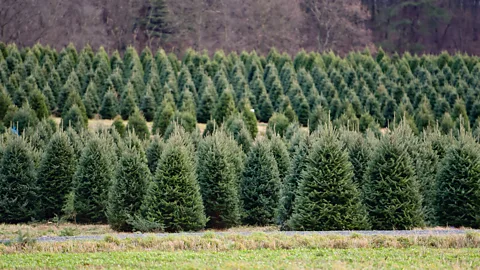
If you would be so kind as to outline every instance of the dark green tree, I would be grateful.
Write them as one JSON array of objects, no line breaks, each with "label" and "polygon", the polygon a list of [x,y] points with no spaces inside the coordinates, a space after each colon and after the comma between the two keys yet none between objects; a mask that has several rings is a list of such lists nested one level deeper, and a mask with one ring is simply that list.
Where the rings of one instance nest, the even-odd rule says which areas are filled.
[{"label": "dark green tree", "polygon": [[438,221],[440,225],[460,227],[480,228],[480,180],[480,150],[478,144],[474,142],[473,138],[469,135],[462,133],[459,139],[448,150],[445,157],[440,164],[437,176],[438,189],[437,200],[437,211]]},{"label": "dark green tree", "polygon": [[287,129],[290,123],[288,119],[284,114],[280,113],[274,113],[272,117],[270,118],[268,122],[267,131],[273,133],[280,135],[282,137],[284,136]]},{"label": "dark green tree", "polygon": [[174,106],[170,103],[166,103],[163,107],[159,107],[156,113],[154,120],[152,129],[152,133],[161,135],[162,136],[164,135],[166,130],[170,123],[173,119],[175,114]]},{"label": "dark green tree", "polygon": [[38,205],[38,187],[36,182],[34,164],[32,157],[32,151],[23,137],[14,137],[7,142],[2,152],[0,163],[0,194],[3,194],[0,198],[0,222],[5,223],[14,223],[27,222],[37,217]]},{"label": "dark green tree", "polygon": [[79,133],[82,129],[86,129],[89,123],[85,123],[83,114],[82,113],[79,107],[75,104],[64,115],[62,119],[62,124],[65,129],[69,127],[71,127],[74,129]]},{"label": "dark green tree", "polygon": [[275,223],[276,210],[278,206],[280,188],[281,184],[277,165],[270,146],[269,142],[265,140],[257,140],[252,147],[247,157],[243,174],[243,178],[241,188],[241,198],[243,205],[244,212],[243,221],[245,224],[263,226]]},{"label": "dark green tree", "polygon": [[109,90],[105,95],[103,99],[102,104],[100,111],[100,115],[101,115],[103,119],[112,119],[119,114],[119,105],[116,92],[112,90]]},{"label": "dark green tree", "polygon": [[74,150],[70,142],[68,136],[63,132],[61,131],[54,134],[47,146],[46,150],[42,157],[37,175],[37,181],[39,189],[39,196],[41,207],[42,217],[48,219],[54,218],[55,216],[59,217],[63,214],[62,209],[66,201],[66,196],[71,192],[73,178],[76,168],[76,160]]},{"label": "dark green tree", "polygon": [[108,199],[108,192],[114,177],[115,164],[113,148],[107,139],[97,135],[88,141],[83,150],[74,177],[73,185],[74,195],[74,207],[76,214],[76,221],[83,223],[107,222],[106,214]]},{"label": "dark green tree", "polygon": [[155,115],[156,105],[155,97],[150,86],[148,84],[147,87],[146,93],[142,98],[141,104],[140,108],[147,122],[149,122],[153,121]]},{"label": "dark green tree", "polygon": [[46,98],[45,97],[41,91],[37,89],[35,89],[30,95],[29,99],[29,103],[31,107],[35,112],[37,116],[39,119],[43,119],[49,116],[50,112],[46,102]]},{"label": "dark green tree", "polygon": [[199,144],[197,154],[197,168],[198,180],[200,184],[203,201],[205,208],[205,212],[208,218],[207,227],[225,229],[240,224],[240,213],[241,209],[239,193],[240,175],[238,172],[238,168],[243,166],[243,155],[239,155],[241,152],[237,143],[223,131],[218,130],[210,136],[205,137]]},{"label": "dark green tree", "polygon": [[127,127],[126,128],[127,131],[135,132],[138,137],[143,140],[149,138],[150,136],[150,132],[146,121],[144,117],[138,109],[133,112],[133,113],[129,118]]},{"label": "dark green tree", "polygon": [[146,154],[148,163],[148,166],[152,174],[156,172],[157,166],[164,148],[164,143],[161,137],[157,135],[154,135],[151,141],[146,150]]},{"label": "dark green tree", "polygon": [[337,132],[329,125],[323,128],[319,139],[315,141],[310,152],[307,157],[305,167],[301,174],[301,177],[293,209],[293,213],[288,222],[290,227],[295,230],[310,230],[314,231],[331,230],[339,230],[368,229],[368,224],[365,207],[361,204],[360,193],[357,188],[352,179],[353,175],[353,167],[349,161],[348,154],[339,140]]},{"label": "dark green tree", "polygon": [[122,94],[120,105],[120,113],[122,117],[124,120],[128,120],[129,116],[133,114],[138,108],[136,102],[136,98],[133,86],[132,84],[128,84],[125,88],[124,92]]},{"label": "dark green tree", "polygon": [[[122,153],[109,194],[108,198],[107,215],[109,224],[111,228],[117,231],[133,231],[133,226],[128,222],[139,212],[148,187],[151,181],[151,174],[147,165],[147,161],[141,153],[143,149],[138,151],[137,146],[127,144]],[[135,136],[133,133],[128,136]]]},{"label": "dark green tree", "polygon": [[121,137],[124,137],[126,134],[126,127],[122,118],[120,117],[122,116],[117,116],[116,118],[115,116],[113,123],[112,122],[112,127],[116,130]]},{"label": "dark green tree", "polygon": [[200,191],[200,187],[196,178],[194,154],[192,146],[184,132],[177,131],[168,139],[158,164],[154,179],[148,190],[142,209],[144,217],[147,220],[162,225],[166,232],[193,231],[203,229],[207,221],[204,212],[204,208]]},{"label": "dark green tree", "polygon": [[214,113],[213,118],[219,123],[221,123],[227,119],[231,115],[236,111],[235,107],[235,103],[233,95],[233,92],[229,86],[221,95],[217,102]]}]

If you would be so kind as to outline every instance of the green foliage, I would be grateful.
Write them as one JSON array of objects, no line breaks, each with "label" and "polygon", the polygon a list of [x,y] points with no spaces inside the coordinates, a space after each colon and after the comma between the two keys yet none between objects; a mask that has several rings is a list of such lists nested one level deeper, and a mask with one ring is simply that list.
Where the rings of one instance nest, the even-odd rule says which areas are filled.
[{"label": "green foliage", "polygon": [[348,154],[339,140],[337,132],[330,126],[325,126],[320,132],[320,138],[313,143],[312,148],[305,160],[306,164],[301,174],[301,177],[294,203],[293,214],[288,222],[290,227],[296,230],[310,230],[314,231],[333,230],[340,230],[367,229],[368,225],[365,208],[362,203],[360,197],[360,193],[357,188],[352,179],[353,175],[353,168],[349,160]]},{"label": "green foliage", "polygon": [[210,136],[205,137],[199,144],[197,154],[197,168],[198,180],[200,184],[203,202],[208,220],[206,227],[224,229],[240,224],[240,213],[241,209],[239,193],[240,183],[240,175],[238,172],[238,168],[243,166],[243,158],[239,147],[236,142],[223,131],[218,130]]},{"label": "green foliage", "polygon": [[134,111],[132,115],[130,115],[126,129],[128,131],[134,132],[139,138],[143,140],[149,138],[150,136],[150,132],[146,121],[144,117],[138,109]]},{"label": "green foliage", "polygon": [[113,90],[109,90],[104,96],[101,107],[100,111],[100,115],[101,115],[103,119],[112,119],[119,114],[119,106],[118,102],[117,95]]},{"label": "green foliage", "polygon": [[34,164],[32,157],[32,150],[23,137],[16,137],[8,140],[2,152],[0,163],[0,194],[3,194],[0,198],[0,221],[6,223],[12,223],[27,222],[37,217],[38,209],[38,187],[36,182]]},{"label": "green foliage", "polygon": [[273,154],[269,142],[265,140],[256,140],[247,157],[241,187],[241,198],[244,211],[243,222],[248,225],[254,225],[263,226],[275,223],[275,215],[279,200],[281,182],[279,176],[278,168]]},{"label": "green foliage", "polygon": [[89,140],[83,149],[74,177],[73,185],[74,195],[74,208],[76,212],[76,220],[81,223],[102,222],[107,222],[106,214],[108,198],[108,191],[114,178],[114,172],[115,164],[114,155],[111,143],[105,138],[100,137],[97,135]]},{"label": "green foliage", "polygon": [[[133,226],[128,223],[129,219],[139,213],[143,201],[148,187],[151,181],[151,175],[145,157],[142,157],[141,150],[136,149],[135,145],[126,145],[118,164],[114,179],[108,195],[107,217],[111,228],[117,231],[132,231]],[[133,133],[128,136],[135,136]]]},{"label": "green foliage", "polygon": [[438,173],[436,179],[438,183],[437,208],[438,221],[440,225],[445,225],[458,227],[463,226],[474,228],[480,228],[480,210],[480,181],[480,153],[478,145],[474,142],[472,137],[462,133],[460,137],[448,150],[445,157],[440,164]]},{"label": "green foliage", "polygon": [[34,110],[30,106],[27,102],[19,110],[15,107],[10,107],[6,114],[3,122],[9,126],[16,127],[20,135],[24,132],[26,128],[36,126],[39,121]]},{"label": "green foliage", "polygon": [[159,107],[156,113],[154,120],[152,129],[152,133],[161,135],[162,136],[164,135],[166,130],[170,123],[173,119],[175,113],[174,106],[170,103],[166,103],[164,107]]},{"label": "green foliage", "polygon": [[394,133],[384,136],[374,150],[365,175],[364,199],[373,229],[385,230],[398,229],[410,229],[423,226],[424,225],[419,184],[415,174],[415,170],[413,162],[408,152],[408,146],[406,141],[401,134]]},{"label": "green foliage", "polygon": [[36,89],[30,94],[29,101],[29,103],[31,107],[35,112],[38,118],[41,119],[48,117],[50,114],[49,109],[47,105],[45,96],[44,95],[40,90]]},{"label": "green foliage", "polygon": [[62,208],[64,205],[67,194],[71,191],[73,178],[76,167],[76,162],[74,150],[66,134],[62,132],[58,132],[53,135],[42,157],[37,175],[37,182],[39,189],[39,195],[41,206],[42,217],[48,219],[62,215]]},{"label": "green foliage", "polygon": [[217,102],[215,109],[215,111],[213,117],[217,122],[222,122],[226,120],[231,115],[236,111],[235,107],[235,103],[232,90],[228,87],[221,95]]},{"label": "green foliage", "polygon": [[152,174],[156,172],[157,166],[164,148],[164,143],[161,137],[157,135],[154,135],[149,145],[146,150],[146,153],[148,164],[149,169]]},{"label": "green foliage", "polygon": [[275,113],[269,120],[267,130],[275,134],[277,134],[283,137],[290,123],[287,117],[283,114],[279,113]]},{"label": "green foliage", "polygon": [[112,127],[118,132],[121,137],[124,137],[126,133],[126,127],[125,127],[123,119],[119,116],[116,116],[112,124]]},{"label": "green foliage", "polygon": [[158,224],[162,224],[166,232],[193,231],[203,229],[207,220],[204,213],[204,208],[200,191],[200,187],[197,181],[195,173],[195,161],[192,146],[184,134],[177,132],[170,137],[166,144],[158,164],[154,179],[148,189],[145,201],[142,207],[145,219]]},{"label": "green foliage", "polygon": [[82,113],[81,109],[75,104],[64,115],[62,119],[62,124],[64,128],[71,127],[77,131],[78,132],[79,132],[83,129],[87,129],[88,121],[86,124],[84,116]]}]

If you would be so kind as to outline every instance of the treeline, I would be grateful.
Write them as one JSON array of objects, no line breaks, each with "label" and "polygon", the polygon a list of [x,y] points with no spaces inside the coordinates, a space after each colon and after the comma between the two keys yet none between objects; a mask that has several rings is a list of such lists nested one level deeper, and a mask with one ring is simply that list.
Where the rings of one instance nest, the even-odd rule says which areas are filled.
[{"label": "treeline", "polygon": [[202,136],[198,130],[188,134],[176,121],[171,126],[172,131],[163,138],[157,135],[142,141],[133,131],[121,135],[117,130],[121,126],[76,132],[72,127],[62,130],[50,120],[42,120],[36,128],[29,127],[21,136],[9,133],[0,136],[0,222],[17,223],[44,220],[73,220],[79,223],[108,223],[114,229],[120,231],[196,231],[205,228],[222,229],[240,225],[278,225],[284,230],[322,230],[409,229],[426,226],[447,226],[480,228],[480,144],[462,128],[456,136],[442,134],[438,129],[428,130],[421,136],[415,136],[404,120],[385,135],[365,134],[350,130],[346,127],[337,129],[328,120],[311,133],[297,124],[290,124],[282,137],[270,128],[266,136],[253,140],[248,136],[238,136],[237,130],[244,124],[240,115],[234,115],[222,126],[206,130]]},{"label": "treeline", "polygon": [[[369,129],[376,132],[405,117],[415,135],[438,124],[443,133],[448,133],[462,125],[466,131],[477,130],[480,113],[479,82],[480,66],[478,57],[457,54],[452,56],[448,54],[418,56],[409,54],[388,56],[382,51],[373,57],[368,51],[351,53],[343,58],[331,53],[308,53],[301,51],[293,59],[287,53],[280,54],[273,48],[265,58],[254,53],[226,54],[218,50],[211,59],[206,53],[188,51],[180,61],[175,54],[167,54],[162,50],[153,53],[146,47],[139,56],[131,46],[122,57],[117,51],[110,56],[102,49],[95,53],[88,46],[79,52],[71,45],[59,52],[39,45],[20,50],[14,45],[0,45],[0,120],[4,129],[14,124],[20,132],[52,114],[62,117],[65,127],[70,125],[78,131],[86,127],[90,118],[114,119],[119,114],[125,121],[132,116],[139,121],[153,121],[153,133],[164,135],[170,122],[177,120],[189,132],[195,129],[195,122],[205,123],[211,120],[219,124],[236,112],[241,114],[252,137],[256,136],[256,121],[267,122],[273,117],[274,122],[297,122],[313,131],[320,122],[331,120],[337,127],[347,125],[352,129],[364,132]],[[142,139],[148,137],[148,130],[138,125],[135,130]]]}]

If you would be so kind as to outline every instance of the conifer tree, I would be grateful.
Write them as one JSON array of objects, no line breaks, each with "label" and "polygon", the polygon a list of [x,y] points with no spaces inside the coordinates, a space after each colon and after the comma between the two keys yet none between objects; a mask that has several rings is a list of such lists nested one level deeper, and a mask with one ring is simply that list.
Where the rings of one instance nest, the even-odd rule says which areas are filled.
[{"label": "conifer tree", "polygon": [[78,132],[79,132],[83,129],[87,128],[89,122],[85,123],[84,117],[79,107],[75,104],[64,114],[64,115],[62,119],[62,124],[64,128],[71,127]]},{"label": "conifer tree", "polygon": [[142,98],[141,104],[140,108],[147,122],[149,122],[153,121],[155,115],[156,103],[154,95],[150,86],[151,85],[147,85],[147,88],[146,93]]},{"label": "conifer tree", "polygon": [[243,166],[243,156],[237,154],[241,152],[237,143],[224,132],[219,129],[210,136],[205,137],[200,143],[198,147],[197,158],[197,166],[198,180],[200,184],[202,196],[206,214],[208,219],[207,227],[214,228],[228,228],[240,224],[240,212],[241,208],[240,204],[239,191],[240,176],[238,172],[237,168]]},{"label": "conifer tree", "polygon": [[72,188],[73,175],[74,175],[76,167],[76,162],[74,150],[70,143],[67,135],[61,131],[53,135],[42,157],[38,171],[37,177],[37,181],[39,189],[39,197],[41,205],[42,218],[50,219],[56,216],[59,217],[62,215],[62,209],[66,201],[66,197],[70,192]]},{"label": "conifer tree", "polygon": [[280,135],[282,137],[284,136],[287,129],[290,123],[288,119],[284,114],[278,113],[274,113],[272,117],[270,118],[268,122],[267,131]]},{"label": "conifer tree", "polygon": [[0,198],[0,222],[7,223],[17,223],[30,221],[37,216],[38,206],[38,189],[35,176],[34,162],[32,158],[32,152],[29,146],[23,137],[14,137],[7,142],[2,151],[0,163],[0,194],[3,194]]},{"label": "conifer tree", "polygon": [[153,124],[152,131],[154,134],[158,134],[162,136],[164,135],[166,130],[170,123],[173,119],[175,113],[174,106],[170,103],[165,103],[164,107],[159,107],[156,113]]},{"label": "conifer tree", "polygon": [[30,94],[29,102],[30,106],[34,110],[36,114],[39,119],[43,119],[49,116],[50,114],[49,109],[47,106],[46,99],[42,92],[40,90],[36,89]]},{"label": "conifer tree", "polygon": [[437,206],[437,213],[439,225],[462,227],[480,228],[480,222],[479,218],[480,214],[480,153],[478,145],[471,136],[462,131],[458,140],[448,150],[445,157],[440,164],[437,176],[438,191],[436,200]]},{"label": "conifer tree", "polygon": [[112,126],[118,133],[121,137],[124,137],[126,133],[126,127],[123,120],[120,116],[116,116],[112,124]]},{"label": "conifer tree", "polygon": [[384,136],[374,150],[366,172],[364,192],[365,202],[373,229],[385,230],[398,229],[409,229],[422,226],[424,225],[419,188],[419,184],[415,174],[415,170],[405,141],[400,134],[394,134]]},{"label": "conifer tree", "polygon": [[138,109],[133,112],[133,113],[129,118],[127,127],[126,128],[127,131],[135,132],[138,137],[143,140],[149,138],[150,136],[149,128],[148,127],[145,119]]},{"label": "conifer tree", "polygon": [[279,135],[275,134],[269,139],[270,143],[272,152],[277,164],[280,179],[282,183],[285,181],[285,177],[286,177],[290,169],[290,157],[288,151],[288,150],[284,141]]},{"label": "conifer tree", "polygon": [[7,113],[8,109],[12,103],[12,101],[9,95],[0,84],[0,121],[2,121]]},{"label": "conifer tree", "polygon": [[81,113],[84,124],[88,123],[88,119],[85,106],[84,105],[79,93],[77,92],[71,92],[65,102],[64,108],[62,112],[62,116],[63,116],[75,105],[78,107]]},{"label": "conifer tree", "polygon": [[241,110],[240,108],[243,118],[243,119],[252,139],[256,138],[258,132],[257,119],[254,112],[252,110],[249,100],[244,98],[242,101]]},{"label": "conifer tree", "polygon": [[100,115],[101,115],[103,119],[112,119],[116,117],[114,116],[117,116],[119,112],[119,106],[117,97],[115,92],[111,89],[105,95],[103,99],[102,104],[100,111]]},{"label": "conifer tree", "polygon": [[258,105],[258,118],[260,122],[264,122],[265,123],[269,121],[273,114],[273,106],[268,95],[264,89],[259,96]]},{"label": "conifer tree", "polygon": [[[125,148],[122,152],[109,194],[108,199],[107,215],[109,224],[111,228],[117,231],[132,231],[133,227],[129,222],[139,212],[148,187],[151,181],[151,175],[148,167],[146,158],[140,153],[144,149],[138,150],[136,146],[127,144]],[[133,133],[128,136],[135,136]]]},{"label": "conifer tree", "polygon": [[4,118],[4,122],[6,126],[12,126],[17,128],[19,134],[22,134],[27,127],[33,127],[37,125],[39,121],[34,110],[32,110],[29,104],[25,103],[19,110],[14,106],[10,106],[8,111]]},{"label": "conifer tree", "polygon": [[148,166],[152,174],[156,173],[157,166],[164,148],[164,143],[161,137],[157,135],[154,135],[146,151],[147,160],[148,162]]},{"label": "conifer tree", "polygon": [[235,103],[232,91],[230,87],[223,92],[217,102],[214,113],[214,117],[213,117],[216,121],[220,123],[224,121],[231,115],[236,111],[235,108]]},{"label": "conifer tree", "polygon": [[138,108],[136,102],[136,96],[134,91],[133,85],[129,83],[125,88],[124,92],[122,94],[120,105],[120,113],[122,117],[124,120],[128,120],[129,116],[133,114]]},{"label": "conifer tree", "polygon": [[176,131],[168,140],[159,161],[153,182],[148,189],[142,209],[143,215],[146,220],[162,225],[166,232],[193,231],[203,229],[207,221],[204,212],[204,208],[201,195],[200,190],[195,171],[195,163],[193,151],[193,147],[188,140],[187,135],[183,132]]},{"label": "conifer tree", "polygon": [[98,135],[89,140],[83,149],[74,177],[73,183],[74,197],[74,208],[76,212],[76,221],[83,223],[107,222],[106,214],[108,198],[108,192],[114,177],[114,168],[115,164],[111,144],[104,138]]},{"label": "conifer tree", "polygon": [[247,156],[243,174],[243,178],[241,188],[241,198],[244,212],[243,221],[245,224],[263,226],[275,223],[275,215],[279,200],[279,193],[281,184],[277,165],[268,141],[257,139]]},{"label": "conifer tree", "polygon": [[210,79],[206,82],[204,82],[205,86],[204,86],[199,105],[197,108],[197,117],[199,122],[201,123],[205,123],[210,120],[213,116],[215,107],[217,100],[217,92],[213,85],[213,84]]},{"label": "conifer tree", "polygon": [[88,118],[93,118],[94,114],[98,113],[99,108],[101,104],[100,105],[100,100],[98,96],[97,88],[94,82],[92,80],[89,84],[83,97],[83,101],[86,111]]},{"label": "conifer tree", "polygon": [[289,226],[295,230],[313,230],[317,231],[328,230],[341,230],[364,229],[368,228],[368,224],[366,216],[366,211],[361,202],[360,193],[357,188],[352,179],[353,175],[353,169],[351,164],[348,159],[348,154],[338,139],[338,133],[330,126],[325,126],[321,131],[320,137],[312,146],[312,148],[306,159],[306,163],[300,179],[297,193],[294,204],[293,213],[289,221]]}]

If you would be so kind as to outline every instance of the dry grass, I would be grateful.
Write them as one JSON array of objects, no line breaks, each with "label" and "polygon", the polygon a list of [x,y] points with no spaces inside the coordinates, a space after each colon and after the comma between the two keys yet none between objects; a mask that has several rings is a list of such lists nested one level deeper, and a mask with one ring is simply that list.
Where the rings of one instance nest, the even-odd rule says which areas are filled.
[{"label": "dry grass", "polygon": [[73,241],[50,243],[52,242],[11,243],[4,245],[0,245],[0,254],[27,253],[36,253],[40,252],[57,253],[71,252],[75,253],[98,252],[105,252],[160,251],[205,251],[222,252],[234,250],[265,250],[317,249],[321,248],[332,249],[357,249],[386,248],[402,249],[411,248],[434,248],[441,249],[452,248],[456,249],[463,248],[480,248],[480,234],[471,232],[464,235],[438,236],[410,236],[406,237],[394,236],[366,236],[362,235],[340,236],[332,235],[328,236],[314,235],[287,235],[279,233],[273,234],[266,234],[259,231],[250,235],[230,234],[221,234],[207,233],[202,236],[176,235],[157,237],[153,235],[141,238],[134,238],[120,239],[114,236],[106,235],[103,241]]},{"label": "dry grass", "polygon": [[28,233],[31,237],[36,238],[44,236],[62,236],[85,235],[101,235],[105,234],[114,233],[108,225],[78,225],[71,223],[63,223],[59,224],[55,223],[34,223],[30,224],[19,224],[15,225],[7,224],[0,224],[0,240],[9,240],[15,238],[18,234],[19,231],[24,233]]}]

